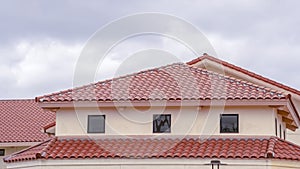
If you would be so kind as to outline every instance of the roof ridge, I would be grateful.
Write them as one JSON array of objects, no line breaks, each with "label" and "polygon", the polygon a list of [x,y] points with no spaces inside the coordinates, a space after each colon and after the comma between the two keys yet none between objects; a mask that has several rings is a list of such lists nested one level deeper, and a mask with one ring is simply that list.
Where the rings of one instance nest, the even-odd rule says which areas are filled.
[{"label": "roof ridge", "polygon": [[278,140],[278,138],[276,137],[270,137],[268,144],[268,146],[266,154],[266,158],[271,158],[275,157],[275,151],[274,153],[275,146]]},{"label": "roof ridge", "polygon": [[287,90],[294,93],[298,95],[300,95],[300,91],[296,89],[281,83],[277,82],[276,81],[258,74],[251,71],[249,71],[239,66],[237,66],[228,62],[217,58],[212,56],[205,53],[203,55],[199,57],[188,62],[187,63],[188,65],[192,65],[196,63],[205,59],[207,59],[211,60],[235,70],[243,73],[247,75],[258,79],[263,81],[267,83],[269,83],[280,88]]},{"label": "roof ridge", "polygon": [[57,137],[55,137],[50,140],[49,141],[45,147],[40,151],[42,152],[39,152],[36,154],[36,158],[41,158],[45,157],[46,153],[47,155],[47,150],[49,150],[54,144],[57,140]]}]

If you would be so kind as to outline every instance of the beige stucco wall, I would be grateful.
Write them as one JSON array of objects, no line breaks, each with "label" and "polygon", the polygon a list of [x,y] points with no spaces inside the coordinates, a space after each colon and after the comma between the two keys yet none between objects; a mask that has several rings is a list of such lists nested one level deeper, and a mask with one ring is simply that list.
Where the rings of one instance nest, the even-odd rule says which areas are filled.
[{"label": "beige stucco wall", "polygon": [[[81,159],[55,160],[50,159],[48,160],[39,160],[22,162],[14,163],[9,163],[8,166],[9,169],[48,169],[83,169],[81,168],[90,169],[153,169],[212,169],[210,163],[211,159],[84,159],[86,160]],[[234,159],[236,160],[226,159],[220,159],[221,163],[226,165],[221,165],[219,169],[236,169],[240,168],[247,169],[276,169],[297,168],[300,166],[300,162],[284,160],[263,160],[265,159],[248,160]]]},{"label": "beige stucco wall", "polygon": [[[239,114],[239,135],[261,135],[266,136],[271,135],[275,135],[275,124],[274,120],[276,116],[275,110],[267,106],[242,106],[238,107],[212,107],[203,107],[199,108],[195,107],[169,107],[165,109],[160,107],[153,107],[150,109],[143,108],[123,107],[121,109],[109,108],[101,108],[100,110],[96,108],[84,108],[70,109],[62,108],[57,111],[56,130],[56,136],[81,135],[85,135],[87,130],[87,119],[88,115],[105,114],[106,116],[106,130],[105,134],[95,134],[99,135],[153,135],[152,130],[152,126],[153,114],[159,114],[164,113],[172,115],[172,124],[171,133],[166,135],[220,135],[219,129],[220,114],[224,113],[231,114]],[[278,124],[280,124],[280,117],[278,117]],[[231,134],[222,134],[226,136]],[[284,123],[282,127],[284,130]]]},{"label": "beige stucco wall", "polygon": [[[5,156],[7,155],[9,155],[13,153],[21,150],[26,148],[28,148],[23,146],[19,147],[1,147],[0,145],[0,149],[5,149]],[[4,169],[6,168],[6,164],[3,162],[3,158],[4,156],[0,156],[0,169]]]}]

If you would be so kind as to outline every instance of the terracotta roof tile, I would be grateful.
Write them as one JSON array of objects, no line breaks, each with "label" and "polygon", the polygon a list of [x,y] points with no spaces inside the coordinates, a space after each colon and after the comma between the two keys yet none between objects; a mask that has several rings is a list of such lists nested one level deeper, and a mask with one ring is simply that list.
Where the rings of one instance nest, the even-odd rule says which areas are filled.
[{"label": "terracotta roof tile", "polygon": [[202,140],[198,138],[173,139],[169,138],[151,139],[119,139],[115,138],[105,139],[98,139],[94,140],[89,138],[57,138],[57,137],[43,143],[20,152],[11,155],[4,158],[4,162],[13,162],[40,159],[75,159],[79,158],[83,159],[90,158],[216,158],[251,159],[263,159],[270,158],[300,161],[300,147],[296,145],[276,137],[254,138],[213,138]]},{"label": "terracotta roof tile", "polygon": [[268,78],[262,76],[255,73],[242,68],[232,64],[216,58],[211,56],[207,54],[204,54],[204,55],[186,63],[189,65],[192,65],[205,59],[207,59],[213,61],[222,65],[243,73],[247,75],[263,81],[278,87],[296,94],[299,95],[300,95],[300,91],[298,90],[285,85],[277,82]]},{"label": "terracotta roof tile", "polygon": [[47,134],[42,133],[42,127],[50,122],[55,121],[55,115],[54,113],[42,110],[32,98],[31,100],[0,100],[0,116],[1,114],[0,123],[0,142],[4,143],[7,142],[38,142],[43,141],[48,138]]},{"label": "terracotta roof tile", "polygon": [[177,63],[170,65],[148,70],[133,74],[96,83],[43,96],[35,98],[40,102],[59,102],[82,101],[128,101],[151,100],[202,100],[225,99],[282,99],[287,97],[280,92],[275,91],[268,88],[230,77],[226,76],[200,68],[192,67],[182,63]]}]

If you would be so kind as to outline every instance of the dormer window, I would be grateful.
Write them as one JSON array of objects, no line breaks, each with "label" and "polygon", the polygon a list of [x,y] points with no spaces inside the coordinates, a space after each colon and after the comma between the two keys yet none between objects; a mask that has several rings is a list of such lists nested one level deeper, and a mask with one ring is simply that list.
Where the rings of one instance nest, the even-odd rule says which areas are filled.
[{"label": "dormer window", "polygon": [[88,115],[88,133],[105,133],[105,115]]},{"label": "dormer window", "polygon": [[171,131],[171,114],[154,114],[153,117],[153,133],[170,133]]},{"label": "dormer window", "polygon": [[238,122],[239,118],[238,114],[221,114],[220,117],[220,133],[238,133],[239,131],[239,124]]}]

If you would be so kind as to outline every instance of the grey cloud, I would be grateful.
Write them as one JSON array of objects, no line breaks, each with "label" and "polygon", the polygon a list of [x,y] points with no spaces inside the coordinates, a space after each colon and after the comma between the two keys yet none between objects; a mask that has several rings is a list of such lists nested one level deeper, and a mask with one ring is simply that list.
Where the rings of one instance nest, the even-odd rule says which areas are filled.
[{"label": "grey cloud", "polygon": [[[83,45],[93,33],[106,24],[120,17],[141,12],[158,12],[174,15],[184,19],[198,27],[208,38],[217,51],[219,57],[240,66],[294,87],[300,89],[299,66],[300,60],[299,53],[300,35],[299,31],[300,23],[299,11],[300,1],[285,0],[287,1],[272,0],[260,1],[262,0],[240,1],[233,0],[221,1],[216,0],[208,1],[193,0],[189,1],[164,0],[156,1],[113,1],[107,0],[99,1],[95,0],[87,1],[70,1],[66,0],[40,1],[36,0],[20,1],[0,1],[0,68],[1,72],[0,77],[0,92],[2,98],[30,97],[70,87],[72,86],[72,72],[77,55],[66,50],[74,49],[71,45],[79,44]],[[39,51],[48,51],[48,56],[41,52],[40,57],[44,58],[46,62],[39,63],[28,60],[27,52],[19,52],[16,48],[22,41],[33,42],[32,47]],[[140,44],[143,48],[154,44],[165,45],[161,39],[149,38],[139,38],[124,46],[129,48],[133,45]],[[58,40],[65,49],[51,48],[43,41],[48,38]],[[120,62],[126,53],[123,49],[112,56],[112,66]],[[32,73],[31,66],[36,70],[39,65],[45,67],[39,74]],[[195,56],[182,56],[184,62],[191,60]],[[39,82],[30,82],[31,78],[36,78]],[[65,65],[56,65],[62,59]],[[41,73],[52,71],[45,77]],[[21,71],[20,67],[27,71]],[[38,42],[44,44],[39,46]],[[174,45],[174,50],[178,49]],[[59,56],[49,56],[50,54]],[[81,48],[77,46],[76,50]]]}]

